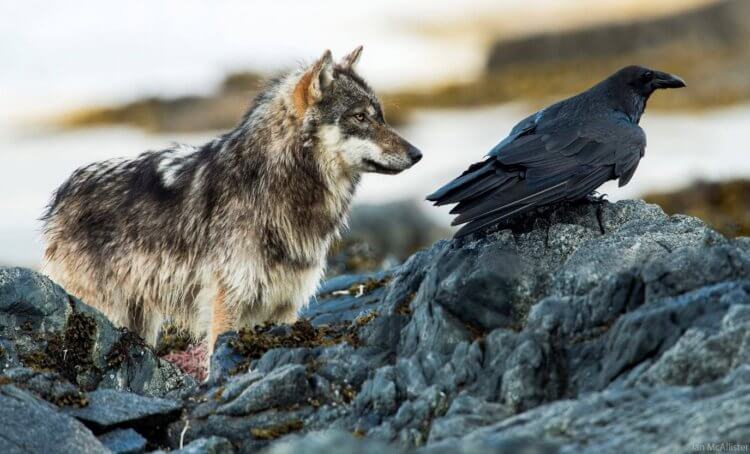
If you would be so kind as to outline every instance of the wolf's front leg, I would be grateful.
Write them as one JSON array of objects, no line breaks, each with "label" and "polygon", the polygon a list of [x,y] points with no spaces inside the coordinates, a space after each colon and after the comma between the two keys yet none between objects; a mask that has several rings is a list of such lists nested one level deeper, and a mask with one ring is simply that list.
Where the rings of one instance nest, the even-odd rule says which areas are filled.
[{"label": "wolf's front leg", "polygon": [[207,365],[210,365],[211,356],[212,356],[217,338],[222,334],[233,329],[236,318],[236,316],[227,304],[227,292],[224,286],[219,285],[216,295],[212,302],[211,321],[208,332],[207,341]]}]

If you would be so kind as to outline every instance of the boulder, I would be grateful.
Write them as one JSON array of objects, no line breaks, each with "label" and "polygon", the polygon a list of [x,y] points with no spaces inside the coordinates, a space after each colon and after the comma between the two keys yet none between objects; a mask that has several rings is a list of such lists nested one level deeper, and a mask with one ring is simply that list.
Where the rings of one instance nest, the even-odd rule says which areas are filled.
[{"label": "boulder", "polygon": [[14,368],[25,367],[44,373],[51,371],[85,391],[108,388],[159,397],[185,395],[195,388],[194,380],[169,363],[159,359],[139,337],[123,329],[118,329],[98,311],[71,296],[46,277],[27,269],[0,267],[0,373]]}]

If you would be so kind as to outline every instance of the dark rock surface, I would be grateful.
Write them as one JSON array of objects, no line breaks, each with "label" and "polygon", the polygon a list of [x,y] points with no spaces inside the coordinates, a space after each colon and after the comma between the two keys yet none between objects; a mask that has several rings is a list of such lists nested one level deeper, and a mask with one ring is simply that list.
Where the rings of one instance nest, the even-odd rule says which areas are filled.
[{"label": "dark rock surface", "polygon": [[74,419],[58,412],[54,406],[12,385],[0,386],[0,452],[5,454],[66,452],[105,453],[110,452],[94,436],[87,428]]},{"label": "dark rock surface", "polygon": [[[658,207],[628,200],[614,204],[579,204],[551,209],[469,242],[442,241],[411,257],[403,266],[382,274],[341,277],[327,283],[305,314],[316,328],[348,323],[356,332],[356,341],[269,350],[250,363],[250,371],[221,377],[204,394],[203,402],[189,409],[187,439],[221,435],[243,451],[251,451],[283,437],[270,452],[293,452],[296,446],[321,446],[321,450],[344,453],[352,446],[362,449],[374,440],[404,449],[420,448],[429,452],[480,452],[487,449],[534,452],[579,451],[645,452],[666,446],[679,451],[700,442],[750,440],[750,430],[743,422],[750,407],[743,396],[750,319],[750,249],[746,240],[728,240],[693,217],[665,215]],[[341,434],[317,433],[332,429],[365,437],[342,441]],[[184,425],[181,421],[169,430],[173,445]],[[217,355],[236,353],[226,341]],[[678,421],[692,418],[693,430],[685,430]],[[358,282],[370,290],[358,297]],[[290,432],[314,434],[301,437]]]},{"label": "dark rock surface", "polygon": [[71,296],[47,278],[29,270],[18,268],[0,268],[0,346],[2,350],[0,357],[0,373],[20,367],[30,368],[37,374],[51,374],[75,384],[83,391],[105,388],[129,391],[150,396],[162,397],[188,393],[195,383],[171,364],[161,360],[134,334],[116,328],[101,313]]},{"label": "dark rock surface", "polygon": [[[133,428],[148,440],[150,449],[183,449],[187,452],[384,452],[472,453],[487,452],[681,452],[706,443],[748,443],[750,433],[750,239],[727,239],[693,217],[666,215],[659,207],[634,200],[611,204],[580,203],[544,210],[504,228],[462,242],[442,241],[414,255],[402,266],[380,273],[338,277],[324,284],[298,324],[264,327],[223,335],[215,352],[211,380],[196,390],[188,384],[161,392],[183,413],[169,413],[165,427],[151,434],[129,421],[119,428]],[[137,408],[138,397],[114,391],[104,379],[97,383],[102,390],[85,389],[80,375],[18,366],[18,352],[37,343],[20,332],[67,332],[75,310],[57,306],[56,300],[70,301],[66,294],[35,273],[4,269],[0,275],[0,307],[5,307],[3,323],[19,327],[0,336],[11,355],[0,379],[13,384],[4,386],[67,407],[61,411],[33,396],[33,400],[88,433],[93,447],[102,443],[68,415],[102,411],[102,396],[115,394],[125,408]],[[27,295],[9,302],[7,295]]]},{"label": "dark rock surface", "polygon": [[182,406],[178,401],[142,396],[135,394],[107,389],[103,389],[87,393],[88,404],[80,407],[67,407],[63,411],[81,421],[97,433],[117,427],[129,426],[138,426],[143,431],[152,431],[163,425],[171,422],[179,417]]}]

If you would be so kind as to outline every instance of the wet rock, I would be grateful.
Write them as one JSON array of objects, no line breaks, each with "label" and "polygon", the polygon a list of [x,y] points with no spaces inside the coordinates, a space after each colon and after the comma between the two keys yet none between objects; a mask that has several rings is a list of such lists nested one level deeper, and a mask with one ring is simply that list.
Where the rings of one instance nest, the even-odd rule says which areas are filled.
[{"label": "wet rock", "polygon": [[334,245],[328,259],[327,276],[335,276],[346,274],[370,272],[388,268],[401,263],[418,250],[428,246],[438,240],[449,236],[449,230],[437,224],[424,210],[420,203],[412,200],[405,200],[380,204],[358,204],[353,207],[349,220],[349,226],[342,239]]}]

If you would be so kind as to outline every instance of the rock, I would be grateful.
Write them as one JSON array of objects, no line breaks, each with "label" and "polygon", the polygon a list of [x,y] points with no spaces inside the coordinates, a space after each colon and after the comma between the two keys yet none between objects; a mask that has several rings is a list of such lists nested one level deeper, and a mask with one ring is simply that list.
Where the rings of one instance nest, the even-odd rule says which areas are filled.
[{"label": "rock", "polygon": [[[149,448],[189,449],[193,452],[366,452],[477,453],[490,451],[538,453],[575,452],[682,452],[714,442],[750,440],[750,239],[728,240],[696,219],[679,215],[669,216],[655,206],[632,200],[610,204],[575,203],[544,209],[460,242],[441,240],[388,271],[338,277],[326,282],[299,321],[291,325],[266,325],[221,336],[214,357],[211,381],[198,388],[173,387],[168,400],[114,391],[125,387],[104,380],[98,351],[112,351],[119,334],[93,311],[30,271],[0,274],[1,295],[27,295],[3,306],[26,309],[1,313],[3,357],[2,389],[37,396],[61,408],[32,397],[54,415],[80,417],[106,441],[104,432],[131,428],[147,439]],[[143,347],[143,357],[132,356],[127,371],[152,370],[156,361],[150,349]],[[39,346],[45,355],[35,357],[46,369],[30,367],[28,352]],[[66,346],[75,368],[55,361],[61,345]],[[149,387],[138,385],[141,394],[150,394]]]},{"label": "rock", "polygon": [[553,440],[564,446],[566,451],[590,453],[609,452],[653,452],[655,447],[664,452],[682,452],[702,444],[748,439],[750,415],[747,411],[750,400],[748,381],[750,377],[750,366],[743,365],[722,379],[709,384],[693,388],[677,387],[637,387],[625,389],[614,389],[584,395],[575,400],[565,400],[533,410],[471,433],[466,440],[500,440],[522,436],[537,439]]},{"label": "rock", "polygon": [[[393,270],[384,271],[354,275],[341,275],[324,282],[320,287],[315,297],[311,299],[309,306],[304,309],[300,315],[310,320],[313,325],[333,324],[352,321],[362,314],[376,310],[378,305],[385,293],[386,285],[392,278]],[[331,303],[323,304],[318,302],[331,299]]]},{"label": "rock", "polygon": [[308,393],[308,385],[305,367],[297,365],[285,365],[266,375],[256,374],[257,380],[250,380],[246,382],[248,386],[237,395],[222,394],[218,398],[221,405],[217,409],[216,414],[236,416],[249,414],[271,408],[291,405],[305,400]]},{"label": "rock", "polygon": [[52,371],[85,391],[101,388],[124,390],[159,397],[185,395],[195,388],[195,381],[170,363],[161,360],[134,334],[116,328],[101,313],[69,295],[47,278],[27,269],[0,267],[0,345],[2,352],[0,371],[23,366],[42,371]]},{"label": "rock", "polygon": [[393,448],[383,443],[373,442],[369,442],[356,438],[349,434],[338,431],[328,431],[324,432],[315,432],[302,437],[295,437],[285,441],[277,443],[271,448],[262,452],[265,454],[293,454],[301,452],[312,454],[351,453],[370,454],[381,454],[386,451],[393,452]]},{"label": "rock", "polygon": [[63,412],[80,420],[94,431],[99,433],[117,427],[132,427],[143,433],[152,434],[157,433],[162,427],[178,418],[182,407],[182,403],[171,400],[142,396],[136,394],[106,389],[91,392],[87,394],[88,405],[78,408],[64,408]]},{"label": "rock", "polygon": [[99,436],[100,442],[108,449],[117,454],[140,454],[146,451],[147,440],[144,438],[133,429],[117,429]]},{"label": "rock", "polygon": [[[314,330],[337,329],[350,334],[333,342],[311,342],[305,338],[256,353],[249,362],[249,372],[236,374],[206,389],[202,403],[188,410],[188,439],[217,435],[225,437],[242,450],[257,450],[270,444],[274,449],[336,438],[325,431],[334,429],[365,436],[365,440],[323,444],[330,452],[345,452],[350,442],[363,449],[371,443],[385,443],[404,450],[418,448],[424,452],[481,452],[494,449],[533,452],[628,450],[645,429],[634,416],[640,411],[675,423],[658,425],[670,442],[647,436],[639,447],[650,451],[667,445],[678,450],[691,446],[675,421],[710,403],[725,405],[739,393],[739,373],[748,361],[750,310],[750,250],[743,241],[730,241],[692,217],[667,215],[657,207],[632,200],[609,204],[579,203],[541,210],[494,231],[461,241],[440,241],[385,274],[350,275],[330,280],[305,312]],[[722,425],[702,419],[694,439],[722,439]],[[261,334],[294,339],[295,327],[264,328]],[[577,412],[588,417],[589,428],[577,424],[573,437],[564,432]],[[632,426],[621,432],[616,418],[620,410],[633,415]],[[185,424],[178,422],[170,426],[170,445]],[[609,418],[607,430],[597,428],[598,418]],[[739,427],[734,433],[739,440],[746,434]],[[741,398],[730,414],[745,406]]]},{"label": "rock", "polygon": [[0,452],[10,454],[36,452],[40,453],[53,452],[66,452],[107,453],[110,452],[86,427],[74,419],[56,411],[55,407],[11,385],[0,386]]},{"label": "rock", "polygon": [[202,438],[195,440],[184,447],[184,448],[173,451],[176,454],[230,454],[235,452],[234,449],[229,441],[221,437],[214,436],[206,438]]}]

